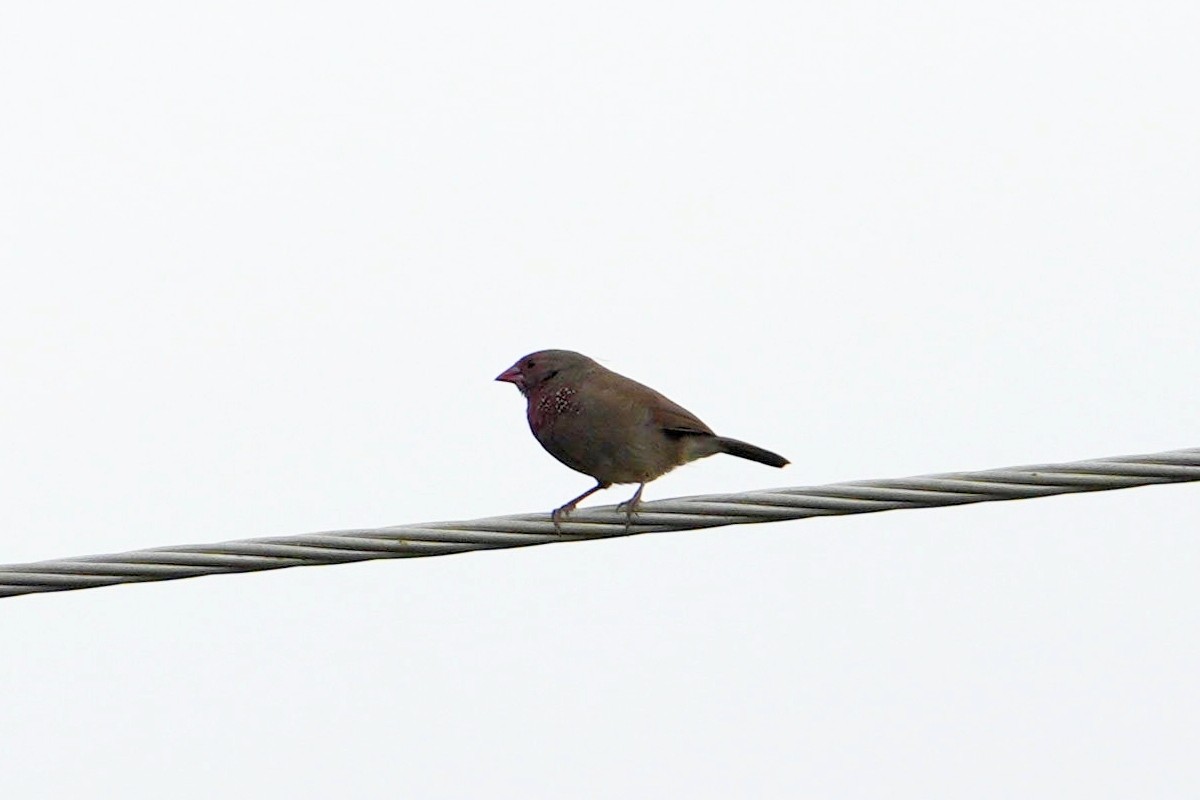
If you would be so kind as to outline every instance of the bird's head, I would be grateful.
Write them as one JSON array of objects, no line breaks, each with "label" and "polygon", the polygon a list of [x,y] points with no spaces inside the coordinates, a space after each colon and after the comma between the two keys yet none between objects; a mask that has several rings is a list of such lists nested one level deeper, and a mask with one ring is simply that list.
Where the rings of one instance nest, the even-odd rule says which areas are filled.
[{"label": "bird's head", "polygon": [[526,396],[551,380],[557,378],[574,378],[596,364],[593,360],[577,352],[562,350],[544,350],[524,356],[498,376],[494,380],[512,383]]}]

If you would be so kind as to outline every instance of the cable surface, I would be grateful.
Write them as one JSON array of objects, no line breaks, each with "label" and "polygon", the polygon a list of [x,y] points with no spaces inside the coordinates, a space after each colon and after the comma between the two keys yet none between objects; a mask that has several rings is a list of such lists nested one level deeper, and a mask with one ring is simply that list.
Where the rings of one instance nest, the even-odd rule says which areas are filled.
[{"label": "cable surface", "polygon": [[627,530],[625,514],[612,505],[575,510],[557,534],[548,512],[451,522],[442,522],[231,541],[211,544],[171,546],[113,554],[76,557],[0,567],[0,597],[210,575],[352,562],[375,559],[416,557],[659,532],[912,508],[923,508],[1036,497],[1200,480],[1200,447],[1153,454],[892,479],[884,479],[729,494],[707,495],[642,503],[631,528]]}]

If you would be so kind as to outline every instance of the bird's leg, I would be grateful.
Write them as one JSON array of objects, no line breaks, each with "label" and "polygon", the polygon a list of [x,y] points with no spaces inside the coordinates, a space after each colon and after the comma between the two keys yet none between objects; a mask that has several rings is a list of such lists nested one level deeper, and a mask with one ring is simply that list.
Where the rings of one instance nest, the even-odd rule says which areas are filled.
[{"label": "bird's leg", "polygon": [[606,488],[612,484],[598,482],[596,486],[583,493],[562,506],[554,510],[551,515],[556,534],[562,535],[561,523],[580,502],[596,492]]},{"label": "bird's leg", "polygon": [[638,488],[632,497],[628,500],[617,505],[618,512],[622,511],[626,511],[626,526],[625,531],[628,535],[631,529],[633,517],[640,502],[642,492],[645,486],[644,482],[639,484]]}]

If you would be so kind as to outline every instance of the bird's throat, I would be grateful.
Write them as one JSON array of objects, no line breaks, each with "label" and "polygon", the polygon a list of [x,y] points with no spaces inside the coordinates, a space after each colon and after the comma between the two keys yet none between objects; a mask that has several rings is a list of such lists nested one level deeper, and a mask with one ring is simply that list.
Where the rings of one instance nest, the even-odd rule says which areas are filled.
[{"label": "bird's throat", "polygon": [[577,391],[570,386],[561,384],[557,386],[540,386],[528,395],[527,417],[531,428],[536,432],[550,426],[561,416],[578,414],[580,410],[576,397]]}]

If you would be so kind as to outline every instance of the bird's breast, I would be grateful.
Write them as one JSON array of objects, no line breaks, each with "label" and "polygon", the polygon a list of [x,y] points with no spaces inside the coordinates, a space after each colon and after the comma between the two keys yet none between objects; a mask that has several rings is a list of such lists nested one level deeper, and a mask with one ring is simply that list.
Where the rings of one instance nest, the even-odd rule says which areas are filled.
[{"label": "bird's breast", "polygon": [[532,430],[536,433],[552,425],[560,417],[568,415],[577,415],[580,411],[580,407],[576,399],[578,391],[569,386],[561,386],[552,390],[538,393],[530,396],[527,410],[528,420]]}]

